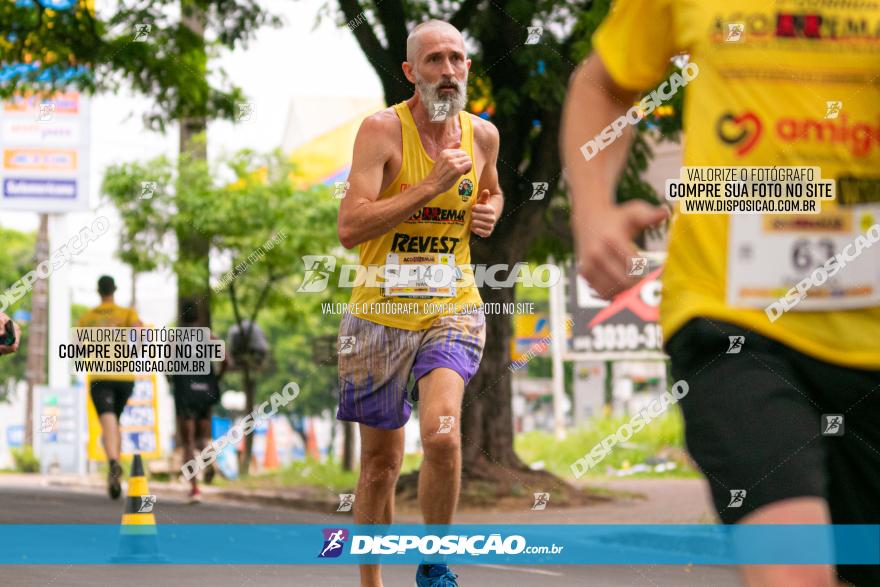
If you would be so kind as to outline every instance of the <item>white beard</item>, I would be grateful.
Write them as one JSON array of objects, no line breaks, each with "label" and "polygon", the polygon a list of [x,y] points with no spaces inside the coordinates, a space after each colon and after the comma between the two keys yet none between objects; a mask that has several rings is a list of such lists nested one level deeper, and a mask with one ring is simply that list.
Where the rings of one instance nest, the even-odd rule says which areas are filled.
[{"label": "white beard", "polygon": [[[414,72],[417,88],[421,99],[425,105],[430,118],[433,122],[442,122],[459,114],[465,108],[467,101],[467,84],[466,79],[461,81],[455,80],[441,80],[433,84],[428,83],[418,73]],[[439,88],[441,84],[452,82],[457,86],[458,91],[451,95],[440,93]]]}]

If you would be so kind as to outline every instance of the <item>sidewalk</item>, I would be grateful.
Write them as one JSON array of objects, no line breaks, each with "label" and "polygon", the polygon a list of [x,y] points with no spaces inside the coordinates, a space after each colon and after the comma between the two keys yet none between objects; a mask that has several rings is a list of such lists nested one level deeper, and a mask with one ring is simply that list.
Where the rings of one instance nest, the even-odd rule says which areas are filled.
[{"label": "sidewalk", "polygon": [[667,479],[649,478],[635,479],[631,478],[592,481],[578,485],[613,493],[612,499],[584,507],[554,508],[552,492],[546,509],[541,511],[475,512],[461,512],[456,514],[456,523],[478,523],[488,521],[502,521],[506,523],[575,524],[710,524],[716,522],[707,486],[702,479]]},{"label": "sidewalk", "polygon": [[[320,487],[287,487],[277,490],[228,488],[208,485],[201,483],[199,487],[205,501],[233,501],[287,507],[299,509],[324,511],[335,509],[338,503],[338,496]],[[106,480],[103,476],[93,475],[87,476],[65,475],[39,476],[16,475],[16,477],[35,477],[41,480],[40,484],[44,486],[64,487],[92,491],[106,492]],[[151,492],[157,495],[169,495],[181,499],[187,499],[190,485],[178,482],[163,482],[150,479],[148,482]],[[127,493],[127,479],[123,479],[123,494]],[[8,476],[4,475],[0,479],[1,483]]]},{"label": "sidewalk", "polygon": [[[612,524],[698,524],[716,523],[706,483],[700,479],[686,479],[630,478],[591,481],[583,486],[614,493],[613,499],[586,507],[554,508],[552,494],[545,510],[537,511],[526,509],[519,511],[461,511],[456,516],[456,523],[478,523],[491,522],[556,524],[571,523]],[[206,502],[229,501],[252,503],[323,512],[336,509],[338,496],[321,487],[287,487],[271,489],[254,489],[215,487],[202,484],[201,489]],[[31,484],[77,488],[88,491],[104,491],[106,486],[103,477],[16,475],[2,475],[0,483]],[[187,498],[188,486],[180,483],[152,481],[148,482],[151,490],[156,495],[169,495],[182,499]],[[397,521],[403,523],[419,523],[421,514],[416,510],[409,508],[398,511]]]}]

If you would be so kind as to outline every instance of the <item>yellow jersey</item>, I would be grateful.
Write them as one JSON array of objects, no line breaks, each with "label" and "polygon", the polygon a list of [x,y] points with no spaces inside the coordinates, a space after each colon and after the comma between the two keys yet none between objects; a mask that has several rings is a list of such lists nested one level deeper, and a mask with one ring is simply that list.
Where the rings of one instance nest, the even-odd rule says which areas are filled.
[{"label": "yellow jersey", "polygon": [[[459,179],[450,190],[440,194],[406,220],[385,234],[361,244],[359,252],[360,266],[370,269],[364,282],[354,287],[349,305],[349,312],[353,315],[382,325],[414,331],[428,329],[437,318],[481,305],[482,301],[474,282],[470,254],[470,211],[477,198],[478,179],[475,166]],[[379,194],[379,199],[394,197],[425,179],[435,164],[425,151],[412,115],[405,101],[393,107],[400,120],[402,131],[402,159],[400,171],[391,183]],[[458,114],[461,131],[461,148],[474,160],[473,124],[469,113],[463,111]],[[441,265],[449,270],[448,274],[455,277],[455,285],[440,277],[434,280],[416,279],[420,272]],[[402,276],[392,285],[387,278],[387,270],[392,267],[398,268]],[[407,266],[413,268],[410,280],[403,274]]]},{"label": "yellow jersey", "polygon": [[[103,302],[98,306],[86,312],[81,318],[77,326],[81,328],[95,328],[100,327],[123,328],[133,327],[140,324],[140,319],[134,308],[126,308],[111,302]],[[92,380],[134,381],[136,378],[134,374],[118,373],[90,373],[88,377]]]},{"label": "yellow jersey", "polygon": [[[806,260],[820,261],[841,250],[838,246],[880,222],[880,2],[874,0],[617,0],[593,38],[594,47],[614,81],[625,88],[641,91],[651,89],[670,73],[670,58],[685,52],[700,71],[686,86],[684,118],[684,164],[688,166],[817,166],[823,177],[836,180],[837,200],[822,202],[820,215],[765,215],[745,234],[743,214],[676,214],[671,229],[668,259],[664,270],[660,320],[667,339],[692,318],[701,317],[729,322],[749,329],[818,359],[853,368],[880,368],[880,306],[873,301],[854,307],[814,310],[794,309],[773,322],[757,304],[745,307],[733,303],[727,282],[759,282],[740,268],[764,265],[762,278],[768,287],[744,288],[734,294],[762,291],[779,295],[781,282],[795,287],[799,273],[787,262],[768,268],[766,259],[790,259],[803,270]],[[880,266],[862,270],[874,284],[868,291],[876,301]],[[829,299],[851,293],[841,288],[828,294]],[[752,235],[740,242],[733,239],[738,234]]]}]

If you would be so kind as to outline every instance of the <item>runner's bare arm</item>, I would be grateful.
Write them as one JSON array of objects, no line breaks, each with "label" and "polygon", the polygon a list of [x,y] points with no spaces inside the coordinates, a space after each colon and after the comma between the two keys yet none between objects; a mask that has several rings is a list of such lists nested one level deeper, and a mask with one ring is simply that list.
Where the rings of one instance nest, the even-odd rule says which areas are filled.
[{"label": "runner's bare arm", "polygon": [[474,117],[474,141],[483,155],[484,165],[479,176],[479,196],[472,209],[471,230],[479,236],[486,237],[490,235],[503,210],[504,204],[503,192],[500,186],[497,167],[500,140],[497,128],[490,122]]},{"label": "runner's bare arm", "polygon": [[338,234],[341,244],[349,249],[385,233],[405,220],[439,194],[449,189],[458,178],[470,170],[472,162],[465,152],[458,149],[446,149],[440,153],[431,172],[426,179],[393,197],[378,199],[382,189],[383,171],[386,164],[393,156],[396,145],[392,138],[400,132],[399,125],[384,112],[367,118],[363,123],[356,138],[348,191],[341,203],[338,220]]},{"label": "runner's bare arm", "polygon": [[621,87],[613,80],[598,56],[593,54],[575,70],[571,77],[564,107],[561,137],[561,153],[564,165],[565,175],[571,194],[573,217],[585,217],[596,208],[613,206],[614,202],[614,190],[625,164],[632,137],[630,127],[625,128],[622,135],[588,161],[580,150],[582,145],[599,134],[605,127],[625,113],[633,104],[639,93]]},{"label": "runner's bare arm", "polygon": [[637,254],[632,239],[645,228],[666,219],[667,213],[664,208],[652,206],[642,201],[632,201],[616,207],[614,195],[618,179],[624,168],[631,140],[631,130],[627,124],[623,134],[589,159],[581,152],[581,147],[601,133],[604,128],[625,114],[638,96],[638,91],[622,87],[613,80],[598,55],[593,54],[576,69],[570,81],[562,119],[561,153],[572,206],[571,220],[580,273],[602,297],[608,298],[633,285],[636,279],[626,276],[627,259]]}]

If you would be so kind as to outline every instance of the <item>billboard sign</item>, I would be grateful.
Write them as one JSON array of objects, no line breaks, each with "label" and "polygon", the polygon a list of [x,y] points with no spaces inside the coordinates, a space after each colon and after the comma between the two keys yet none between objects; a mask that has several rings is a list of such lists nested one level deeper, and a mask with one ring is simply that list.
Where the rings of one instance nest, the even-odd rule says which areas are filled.
[{"label": "billboard sign", "polygon": [[[0,106],[0,209],[55,213],[88,210],[89,148],[90,105],[87,97],[75,91],[61,91],[49,96],[31,92],[16,96]],[[0,79],[5,74],[0,70]]]},{"label": "billboard sign", "polygon": [[663,339],[658,319],[663,255],[655,253],[641,253],[644,263],[640,270],[641,280],[633,287],[619,294],[611,301],[602,300],[583,278],[571,267],[567,272],[567,313],[572,318],[572,331],[571,352],[582,360],[609,360],[626,355],[632,358],[657,358],[662,356]]},{"label": "billboard sign", "polygon": [[85,470],[83,433],[84,429],[85,404],[82,400],[84,391],[81,387],[63,388],[57,389],[39,385],[36,389],[38,407],[37,420],[35,424],[35,448],[40,457],[41,473],[65,473],[78,474]]},{"label": "billboard sign", "polygon": [[[125,407],[119,422],[121,438],[121,455],[127,457],[139,452],[146,459],[161,457],[161,448],[159,440],[158,394],[158,382],[155,374],[138,375],[134,383],[134,390]],[[88,459],[103,462],[106,458],[101,441],[101,425],[91,397],[91,393],[87,393],[88,417]],[[85,389],[90,390],[91,377],[87,376]]]}]

